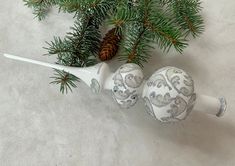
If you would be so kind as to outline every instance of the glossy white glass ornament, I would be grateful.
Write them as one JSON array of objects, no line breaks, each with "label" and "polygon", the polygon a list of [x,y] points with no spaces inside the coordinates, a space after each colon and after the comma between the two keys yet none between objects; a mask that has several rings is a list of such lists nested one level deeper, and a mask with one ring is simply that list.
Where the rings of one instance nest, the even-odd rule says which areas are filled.
[{"label": "glossy white glass ornament", "polygon": [[192,110],[200,111],[217,116],[218,117],[222,116],[226,110],[227,106],[225,98],[216,98],[204,95],[196,94],[194,88],[194,82],[190,75],[189,75],[183,70],[173,67],[165,67],[156,71],[148,80],[144,80],[144,76],[141,68],[137,65],[132,63],[124,64],[114,73],[110,72],[109,66],[105,63],[100,63],[94,66],[85,68],[71,67],[37,61],[12,55],[8,54],[4,54],[5,57],[17,60],[23,61],[40,65],[66,71],[78,77],[86,83],[91,88],[93,92],[97,93],[104,89],[111,90],[115,101],[123,108],[129,108],[134,105],[141,97],[144,99],[147,110],[147,112],[155,118],[163,122],[173,122],[183,120],[187,117]]},{"label": "glossy white glass ornament", "polygon": [[142,97],[144,98],[146,106],[148,113],[157,119],[163,122],[171,122],[183,120],[189,115],[193,108],[198,111],[203,110],[209,114],[213,114],[218,116],[222,116],[222,115],[226,109],[226,102],[224,98],[218,99],[211,97],[203,95],[199,95],[195,93],[194,88],[194,82],[190,75],[189,75],[184,71],[180,69],[173,67],[164,67],[164,68],[157,70],[146,82],[144,86],[143,91]]}]

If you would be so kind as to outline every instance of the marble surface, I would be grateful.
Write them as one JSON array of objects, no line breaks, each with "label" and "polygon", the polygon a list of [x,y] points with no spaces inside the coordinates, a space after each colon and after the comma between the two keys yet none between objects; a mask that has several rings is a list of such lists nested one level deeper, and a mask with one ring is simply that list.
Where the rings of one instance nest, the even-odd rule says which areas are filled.
[{"label": "marble surface", "polygon": [[[118,107],[107,92],[95,96],[88,87],[82,83],[78,84],[78,88],[68,95],[61,95],[58,91],[58,87],[49,84],[52,71],[51,69],[6,59],[0,55],[0,93],[0,166],[7,166],[144,166],[189,166],[231,166],[235,165],[235,83],[235,0],[203,0],[203,14],[206,24],[206,31],[200,38],[190,41],[190,46],[185,50],[183,55],[178,55],[175,51],[165,56],[157,47],[152,53],[153,57],[143,70],[148,77],[156,69],[169,65],[175,66],[186,70],[194,77],[198,93],[202,93],[216,97],[225,96],[229,104],[226,116],[219,118],[194,111],[187,120],[173,125],[161,123],[152,119],[144,110],[143,102],[128,110],[123,110]],[[21,0],[2,0],[0,7],[0,51],[44,61],[53,62],[55,57],[40,56],[46,52],[42,47],[46,46],[45,41],[50,41],[54,35],[62,37],[73,23],[72,16],[64,14],[57,14],[56,10],[52,10],[49,16],[45,21],[39,22],[33,16],[30,9],[26,8]],[[120,64],[116,59],[111,62],[113,72]]]}]

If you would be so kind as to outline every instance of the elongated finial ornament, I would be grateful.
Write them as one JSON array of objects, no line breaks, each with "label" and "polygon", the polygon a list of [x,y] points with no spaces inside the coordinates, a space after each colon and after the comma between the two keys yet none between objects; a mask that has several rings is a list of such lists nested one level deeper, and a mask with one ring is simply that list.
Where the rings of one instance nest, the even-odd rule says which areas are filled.
[{"label": "elongated finial ornament", "polygon": [[147,111],[150,115],[162,122],[174,122],[184,120],[189,115],[192,110],[200,111],[220,117],[223,115],[227,107],[226,99],[222,97],[220,98],[216,98],[195,93],[193,78],[183,70],[173,67],[165,67],[156,71],[149,79],[145,80],[142,70],[137,64],[131,63],[125,64],[118,68],[115,73],[111,73],[109,66],[105,63],[100,63],[94,66],[85,68],[71,67],[37,61],[8,54],[4,54],[5,57],[12,59],[23,61],[40,65],[66,71],[78,77],[86,83],[91,88],[93,92],[97,93],[105,89],[111,90],[114,100],[123,108],[129,108],[135,105],[139,98],[143,98],[144,99]]}]

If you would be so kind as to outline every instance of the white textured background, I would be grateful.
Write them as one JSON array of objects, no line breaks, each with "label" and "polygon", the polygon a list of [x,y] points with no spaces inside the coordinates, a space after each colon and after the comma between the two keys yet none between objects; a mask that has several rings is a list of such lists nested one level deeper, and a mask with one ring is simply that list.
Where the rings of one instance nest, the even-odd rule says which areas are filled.
[{"label": "white textured background", "polygon": [[[172,54],[165,56],[157,49],[153,53],[153,57],[143,70],[148,77],[156,68],[168,65],[172,65],[184,69],[195,78],[197,92],[215,96],[226,96],[229,105],[227,114],[221,119],[201,113],[193,112],[186,121],[174,125],[164,124],[154,120],[144,111],[143,101],[128,110],[121,110],[112,100],[109,93],[94,95],[86,85],[80,83],[74,93],[67,95],[61,95],[58,91],[58,87],[48,84],[52,73],[51,69],[6,59],[0,55],[0,166],[138,166],[235,166],[235,48],[235,0],[203,0],[203,14],[206,24],[205,33],[199,38],[190,42],[190,46],[185,51],[183,55]],[[33,16],[30,9],[26,8],[21,0],[0,0],[0,51],[44,61],[54,61],[52,57],[40,56],[46,51],[41,47],[46,46],[44,42],[52,39],[54,35],[62,37],[73,23],[72,16],[58,13],[54,10],[45,21],[39,22]],[[114,59],[113,71],[120,65]]]}]

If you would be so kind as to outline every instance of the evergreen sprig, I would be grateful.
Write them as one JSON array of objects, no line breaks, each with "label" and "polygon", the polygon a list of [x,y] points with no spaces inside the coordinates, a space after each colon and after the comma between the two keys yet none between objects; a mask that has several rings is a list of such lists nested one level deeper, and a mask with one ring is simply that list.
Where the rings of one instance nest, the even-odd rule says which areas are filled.
[{"label": "evergreen sprig", "polygon": [[190,34],[194,35],[192,36],[194,37],[199,36],[204,30],[203,19],[201,15],[198,13],[202,10],[201,3],[199,0],[170,0],[166,3],[168,3],[168,10],[172,12],[176,22],[178,22],[177,23],[185,33],[186,36]]},{"label": "evergreen sprig", "polygon": [[[184,49],[188,45],[188,41],[187,37],[190,35],[194,37],[198,36],[203,32],[204,28],[203,18],[200,14],[202,8],[200,0],[24,0],[25,4],[30,7],[33,8],[35,16],[40,20],[44,19],[48,11],[48,9],[54,6],[58,7],[59,11],[70,13],[73,13],[76,21],[74,25],[64,38],[54,37],[53,41],[47,43],[48,45],[47,50],[49,55],[57,55],[57,63],[62,65],[80,67],[84,67],[93,65],[97,63],[96,56],[99,51],[101,36],[99,28],[103,23],[104,21],[110,25],[116,27],[118,35],[122,36],[120,56],[119,59],[130,63],[130,62],[138,64],[143,67],[143,63],[148,61],[150,56],[149,52],[153,45],[154,44],[158,45],[161,50],[168,52],[172,47],[180,53],[182,53]],[[68,73],[61,71],[55,70],[55,75],[53,83],[60,84],[61,88],[61,92],[66,92],[74,87],[76,87],[74,83],[80,79]]]},{"label": "evergreen sprig", "polygon": [[152,43],[157,43],[159,47],[165,51],[168,51],[172,46],[181,53],[187,45],[186,41],[185,36],[180,29],[180,27],[176,26],[174,20],[169,18],[170,14],[162,10],[160,5],[158,1],[148,0],[142,0],[137,7],[133,7],[132,9],[128,9],[131,13],[135,13],[135,15],[127,19],[126,18],[122,19],[119,15],[119,22],[129,22],[129,20],[134,20],[135,23],[129,23],[129,27],[125,30],[125,38],[123,44],[124,50],[120,59],[127,59],[127,62],[131,62],[139,64],[141,66],[143,66],[143,62],[147,62],[148,58],[150,57],[149,52]]},{"label": "evergreen sprig", "polygon": [[149,51],[150,47],[151,48],[153,47],[149,44],[154,41],[153,40],[152,36],[149,36],[149,33],[147,33],[147,29],[142,25],[137,23],[133,26],[129,26],[127,27],[127,31],[125,34],[125,38],[123,41],[122,45],[123,49],[121,55],[119,59],[122,60],[126,60],[127,58],[127,62],[130,63],[130,62],[135,63],[143,67],[143,63],[141,62],[147,62],[148,57],[150,56]]},{"label": "evergreen sprig", "polygon": [[49,10],[52,6],[56,4],[56,0],[23,0],[28,7],[33,8],[34,12],[33,10],[33,13],[35,16],[36,17],[40,20],[44,19]]},{"label": "evergreen sprig", "polygon": [[[47,43],[49,47],[44,48],[48,50],[48,55],[57,55],[57,59],[58,59],[57,63],[63,65],[67,66],[80,67],[85,67],[90,66],[95,64],[96,62],[95,56],[96,56],[99,50],[100,37],[100,33],[98,29],[93,25],[89,24],[89,20],[87,20],[85,16],[83,19],[76,21],[74,26],[71,28],[72,32],[68,32],[64,39],[62,39],[59,37],[54,37],[54,41]],[[57,82],[58,84],[60,80],[61,82],[61,87],[62,91],[60,92],[64,92],[63,87],[70,85],[63,82],[65,82],[65,81],[75,77],[68,73],[64,74],[59,73],[59,75],[57,74],[57,77],[61,76],[61,80],[57,78]],[[69,80],[72,82],[76,81],[78,79],[72,79],[74,80]],[[65,74],[66,75],[68,79],[63,79]],[[58,73],[57,69],[56,73]],[[74,87],[76,86],[71,86]]]},{"label": "evergreen sprig", "polygon": [[[62,39],[59,37],[54,37],[54,41],[47,42],[48,46],[44,48],[48,50],[48,55],[57,55],[57,59],[58,59],[57,63],[63,65],[67,66],[80,67],[85,67],[90,66],[96,64],[96,55],[98,55],[101,36],[99,29],[100,25],[103,21],[114,3],[109,0],[107,1],[99,1],[97,0],[93,2],[92,10],[86,6],[92,5],[91,1],[88,5],[82,4],[80,14],[76,19],[75,23],[73,27],[71,27],[71,32],[68,32],[64,39]],[[65,86],[69,86],[79,79],[69,79],[75,77],[68,73],[60,72],[58,74],[58,70],[56,70],[56,77],[51,78],[56,78],[56,84],[60,84],[60,88],[62,93],[67,92],[66,88]],[[66,85],[65,81],[70,81]],[[66,79],[63,78],[66,76]]]},{"label": "evergreen sprig", "polygon": [[60,92],[63,93],[68,93],[68,90],[72,91],[72,88],[76,88],[77,87],[75,83],[75,82],[79,82],[79,79],[73,75],[68,73],[67,72],[55,69],[53,70],[55,71],[54,76],[50,77],[54,79],[55,80],[50,83],[53,84],[59,84],[60,86]]}]

